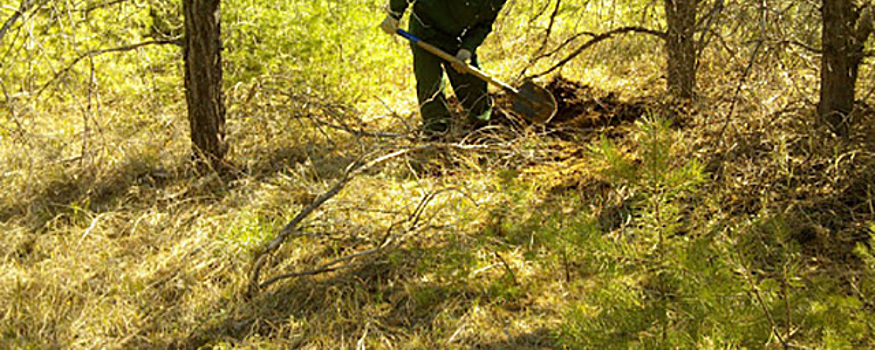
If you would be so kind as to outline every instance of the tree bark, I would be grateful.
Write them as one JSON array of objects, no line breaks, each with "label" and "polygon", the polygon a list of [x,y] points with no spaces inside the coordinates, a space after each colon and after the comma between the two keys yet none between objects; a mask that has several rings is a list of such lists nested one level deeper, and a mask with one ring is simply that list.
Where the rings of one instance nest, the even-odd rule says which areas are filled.
[{"label": "tree bark", "polygon": [[822,52],[820,102],[818,107],[819,123],[827,127],[840,136],[847,137],[849,133],[850,125],[849,117],[854,108],[855,88],[859,67],[863,57],[864,44],[871,31],[871,21],[868,14],[861,17],[852,0],[822,0],[822,7],[823,24],[822,33]]},{"label": "tree bark", "polygon": [[219,165],[227,150],[225,142],[225,110],[222,93],[222,72],[220,22],[220,0],[183,0],[185,28],[185,83],[191,139],[195,158],[199,161],[207,161],[215,166]]},{"label": "tree bark", "polygon": [[696,46],[694,36],[695,30],[698,0],[664,0],[667,28],[666,46],[668,55],[667,66],[667,88],[672,95],[684,99],[689,99],[694,96],[696,83]]}]

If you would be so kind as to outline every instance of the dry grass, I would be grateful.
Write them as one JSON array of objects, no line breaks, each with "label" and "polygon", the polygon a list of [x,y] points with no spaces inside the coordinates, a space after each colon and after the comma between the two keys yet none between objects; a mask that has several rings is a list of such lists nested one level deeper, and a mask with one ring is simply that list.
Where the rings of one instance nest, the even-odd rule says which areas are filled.
[{"label": "dry grass", "polygon": [[[179,129],[158,140],[146,132],[121,141],[106,133],[99,144],[90,144],[90,161],[47,162],[40,153],[29,158],[41,165],[26,173],[25,157],[6,146],[4,155],[15,171],[4,176],[2,274],[0,286],[3,347],[137,348],[196,347],[275,348],[550,348],[565,308],[589,287],[560,264],[525,258],[525,248],[501,239],[501,228],[518,226],[542,212],[576,211],[580,200],[555,196],[576,189],[596,214],[622,203],[611,197],[581,142],[600,134],[625,135],[625,125],[580,134],[573,143],[521,130],[492,132],[469,138],[477,143],[436,147],[429,152],[402,157],[353,180],[346,189],[305,223],[307,235],[286,243],[271,264],[269,274],[304,270],[332,258],[374,246],[393,223],[409,215],[428,193],[445,189],[428,205],[423,218],[430,228],[405,237],[397,247],[359,260],[353,268],[280,282],[247,301],[241,298],[254,251],[263,246],[291,216],[337,180],[348,163],[367,151],[414,146],[405,138],[362,138],[329,128],[312,127],[309,117],[290,122],[279,114],[265,114],[262,119],[232,122],[233,160],[240,172],[224,176],[191,174],[183,156],[186,143]],[[708,112],[690,115],[692,127],[679,129],[684,153],[713,163],[720,177],[712,184],[719,213],[726,220],[761,211],[804,214],[812,219],[798,224],[816,240],[841,239],[859,242],[860,226],[871,219],[871,154],[863,129],[850,145],[822,138],[797,114],[743,104],[724,133]],[[847,245],[822,243],[823,249],[840,249],[847,256]],[[523,203],[532,207],[532,213],[509,212]],[[818,257],[837,259],[842,254],[822,251]],[[128,145],[115,155],[107,149],[114,144]],[[837,236],[820,237],[823,231]]]},{"label": "dry grass", "polygon": [[[76,112],[67,110],[34,110],[18,116],[28,133],[1,145],[0,209],[0,348],[380,348],[537,349],[558,348],[555,335],[567,308],[596,286],[554,252],[532,249],[542,219],[550,215],[571,215],[586,209],[612,229],[627,195],[604,179],[588,145],[607,134],[634,158],[636,144],[631,123],[581,130],[563,139],[544,129],[501,126],[395,159],[358,177],[303,224],[305,234],[287,242],[270,262],[266,275],[311,269],[326,261],[378,245],[392,225],[408,217],[429,193],[438,193],[421,216],[425,228],[405,236],[390,249],[356,260],[352,267],[335,272],[292,279],[273,285],[249,300],[242,298],[253,256],[295,214],[338,180],[347,166],[362,155],[421,145],[406,133],[417,124],[408,103],[393,107],[399,114],[391,118],[370,100],[360,110],[312,96],[265,91],[250,101],[246,91],[231,94],[229,123],[234,173],[195,175],[187,162],[184,112],[181,105],[108,105],[94,113],[102,117],[102,129],[82,130],[81,117],[51,118]],[[701,102],[682,108],[671,107],[653,86],[659,71],[657,61],[641,55],[613,68],[604,60],[610,47],[565,70],[569,78],[650,102],[654,112],[685,121],[673,130],[679,141],[672,153],[704,162],[714,177],[698,220],[735,224],[767,212],[791,216],[797,241],[811,248],[808,261],[824,275],[855,264],[849,249],[866,238],[867,225],[875,219],[872,112],[864,112],[850,143],[831,139],[812,126],[812,105],[803,102],[812,74],[789,77],[764,68],[748,78],[754,82],[739,95],[734,115],[723,128],[745,60],[730,63],[728,67],[703,66]],[[337,124],[343,122],[392,135],[361,135],[313,122]],[[511,71],[525,63],[510,59],[494,71]],[[509,42],[494,53],[502,56],[525,42]]]},{"label": "dry grass", "polygon": [[[499,343],[504,339],[534,339],[559,317],[552,305],[519,320],[486,290],[489,283],[506,274],[488,250],[465,251],[502,195],[495,181],[494,163],[520,163],[534,156],[520,145],[523,140],[486,148],[449,148],[398,160],[354,180],[345,191],[305,223],[311,235],[288,243],[274,263],[272,273],[313,266],[316,262],[373,244],[393,222],[409,214],[428,192],[449,188],[430,202],[422,219],[434,227],[407,238],[402,246],[363,262],[362,267],[280,283],[247,303],[240,299],[254,251],[270,238],[289,217],[330,185],[362,149],[411,146],[408,140],[363,140],[328,129],[292,134],[286,130],[302,128],[275,114],[267,119],[232,123],[232,133],[235,149],[232,159],[240,172],[226,176],[192,174],[183,155],[187,143],[178,130],[155,140],[152,134],[122,135],[101,134],[101,143],[88,144],[90,159],[52,163],[46,154],[32,154],[29,159],[8,147],[3,151],[13,169],[25,169],[24,162],[40,164],[30,173],[20,170],[4,176],[2,258],[2,330],[4,347],[147,348],[218,346],[334,348],[359,344],[414,347]],[[438,266],[444,250],[455,251],[473,263],[459,279],[447,285],[446,276],[422,268],[419,258]],[[539,275],[518,256],[503,256],[521,280]],[[109,150],[118,143],[126,146],[112,155]]]}]

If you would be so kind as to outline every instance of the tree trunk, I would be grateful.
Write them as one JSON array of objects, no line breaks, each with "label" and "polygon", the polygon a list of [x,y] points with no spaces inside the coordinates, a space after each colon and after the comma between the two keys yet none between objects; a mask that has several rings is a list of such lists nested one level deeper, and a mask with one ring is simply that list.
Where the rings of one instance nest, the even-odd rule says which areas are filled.
[{"label": "tree trunk", "polygon": [[858,69],[863,57],[863,49],[865,41],[871,31],[871,25],[868,13],[862,17],[858,26],[859,15],[853,4],[853,0],[822,0],[822,6],[823,26],[822,31],[822,49],[820,102],[818,107],[819,123],[826,126],[840,136],[847,137],[849,133],[850,122],[849,117],[854,108],[855,86],[858,75]]},{"label": "tree trunk", "polygon": [[220,25],[220,0],[183,0],[185,28],[185,85],[191,136],[195,158],[199,161],[207,161],[216,167],[222,159],[227,149],[224,139],[225,135],[225,110],[222,94],[222,71]]},{"label": "tree trunk", "polygon": [[664,0],[666,18],[667,22],[667,35],[666,46],[668,55],[667,88],[672,95],[684,99],[689,99],[693,97],[696,84],[696,47],[694,38],[698,0]]}]

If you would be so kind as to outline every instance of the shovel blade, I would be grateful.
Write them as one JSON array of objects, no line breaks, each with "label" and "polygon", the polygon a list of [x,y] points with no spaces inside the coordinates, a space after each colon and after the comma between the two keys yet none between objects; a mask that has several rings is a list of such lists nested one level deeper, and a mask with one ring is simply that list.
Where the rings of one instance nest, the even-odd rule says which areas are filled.
[{"label": "shovel blade", "polygon": [[557,103],[553,95],[549,91],[542,87],[535,84],[531,81],[526,81],[518,90],[518,94],[513,96],[513,111],[517,113],[524,118],[535,123],[545,124],[549,122],[557,112]]}]

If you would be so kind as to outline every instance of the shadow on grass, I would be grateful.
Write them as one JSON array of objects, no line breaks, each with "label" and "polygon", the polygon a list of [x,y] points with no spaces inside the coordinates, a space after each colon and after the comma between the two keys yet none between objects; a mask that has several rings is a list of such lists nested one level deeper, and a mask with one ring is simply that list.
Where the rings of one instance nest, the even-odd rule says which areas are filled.
[{"label": "shadow on grass", "polygon": [[[225,308],[232,311],[218,318],[214,318],[189,334],[164,344],[126,344],[139,348],[148,347],[182,349],[208,348],[222,345],[241,346],[253,346],[265,341],[277,347],[287,348],[339,346],[365,339],[367,345],[387,341],[395,345],[424,346],[437,343],[441,344],[451,337],[452,329],[474,306],[498,303],[500,296],[470,284],[446,282],[422,282],[417,272],[421,251],[399,250],[376,258],[364,265],[323,275],[286,280],[262,292],[251,300],[221,301],[199,317],[211,318],[204,314]],[[490,339],[473,346],[478,349],[553,349],[552,335],[548,329],[538,329],[532,332],[494,342]],[[160,319],[151,327],[159,327]]]},{"label": "shadow on grass", "polygon": [[[732,217],[754,217],[763,213],[779,213],[786,221],[792,239],[799,243],[807,255],[821,258],[826,257],[835,262],[851,262],[856,260],[853,250],[855,246],[868,240],[868,224],[875,219],[873,188],[875,181],[875,154],[868,150],[875,150],[875,141],[869,136],[875,128],[866,125],[867,132],[858,131],[852,141],[843,143],[833,139],[824,131],[809,133],[797,130],[787,131],[787,140],[777,141],[770,137],[768,130],[751,130],[738,136],[732,142],[739,145],[730,150],[718,150],[713,153],[708,164],[715,172],[716,180],[711,183],[722,186],[721,210]],[[775,135],[784,135],[775,130]]]},{"label": "shadow on grass", "polygon": [[188,336],[174,341],[169,347],[179,349],[194,349],[215,346],[221,343],[240,343],[253,336],[270,339],[274,344],[294,348],[328,339],[335,340],[344,335],[348,337],[360,337],[370,325],[380,325],[380,332],[390,332],[394,329],[399,330],[414,331],[418,329],[427,330],[437,315],[443,311],[436,305],[424,305],[408,296],[397,281],[410,272],[403,266],[396,266],[383,262],[374,262],[368,265],[329,274],[286,280],[262,292],[249,301],[237,300],[227,307],[234,310],[225,317],[194,331]]},{"label": "shadow on grass", "polygon": [[99,165],[83,170],[65,172],[44,184],[40,184],[33,194],[21,193],[28,197],[17,203],[9,203],[0,209],[0,221],[5,221],[17,217],[23,217],[27,227],[35,232],[39,232],[47,222],[64,214],[79,210],[83,210],[95,213],[101,213],[124,204],[138,199],[130,190],[136,186],[151,191],[156,191],[180,180],[179,171],[171,171],[146,160],[131,159],[105,174],[99,174]]},{"label": "shadow on grass", "polygon": [[34,189],[33,194],[24,194],[26,198],[17,203],[7,203],[0,208],[0,221],[6,221],[18,217],[24,218],[24,222],[31,231],[38,232],[51,220],[78,210],[98,214],[130,206],[153,205],[162,190],[173,187],[185,187],[185,195],[177,200],[195,196],[219,200],[238,184],[236,180],[249,177],[260,179],[271,177],[297,164],[309,162],[314,178],[331,179],[341,176],[346,166],[351,162],[353,158],[334,155],[324,152],[312,152],[317,145],[308,145],[267,150],[267,155],[256,158],[256,163],[233,165],[220,173],[209,171],[200,173],[186,157],[181,157],[170,167],[165,167],[157,161],[146,159],[128,159],[123,163],[111,169],[101,168],[99,164],[81,170],[65,172]]}]

